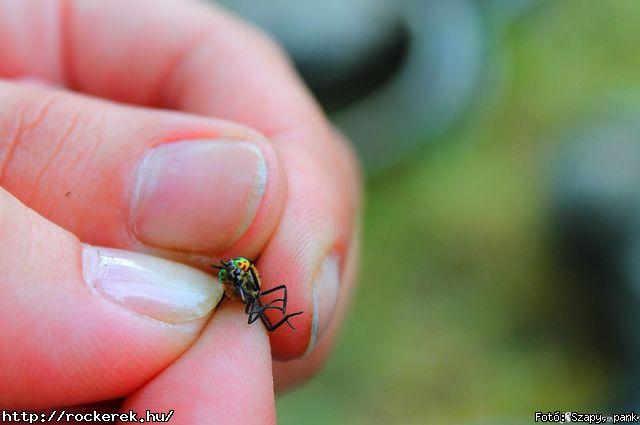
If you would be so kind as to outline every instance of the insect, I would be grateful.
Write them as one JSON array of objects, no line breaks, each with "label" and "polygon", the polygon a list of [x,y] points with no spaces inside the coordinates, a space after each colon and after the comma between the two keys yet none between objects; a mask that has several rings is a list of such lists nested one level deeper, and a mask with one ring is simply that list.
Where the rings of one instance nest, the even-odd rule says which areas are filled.
[{"label": "insect", "polygon": [[[257,269],[251,261],[243,257],[237,257],[225,261],[221,259],[220,266],[212,264],[213,268],[218,269],[218,280],[223,284],[226,297],[232,299],[240,299],[245,306],[245,313],[249,315],[247,324],[251,324],[260,319],[268,330],[272,332],[285,323],[290,327],[295,329],[288,320],[292,317],[302,314],[302,310],[288,315],[286,311],[287,299],[287,289],[285,285],[280,285],[265,291],[261,291],[261,283]],[[283,296],[264,305],[259,297],[282,290]],[[283,315],[282,319],[273,324],[265,314],[266,310],[279,310]]]}]

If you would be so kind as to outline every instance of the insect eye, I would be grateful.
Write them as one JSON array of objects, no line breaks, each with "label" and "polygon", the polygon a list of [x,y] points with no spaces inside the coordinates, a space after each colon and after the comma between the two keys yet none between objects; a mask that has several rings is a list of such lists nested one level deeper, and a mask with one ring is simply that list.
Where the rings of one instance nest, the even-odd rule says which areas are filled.
[{"label": "insect eye", "polygon": [[218,280],[221,282],[227,281],[226,280],[227,274],[227,270],[225,269],[220,269],[218,276]]}]

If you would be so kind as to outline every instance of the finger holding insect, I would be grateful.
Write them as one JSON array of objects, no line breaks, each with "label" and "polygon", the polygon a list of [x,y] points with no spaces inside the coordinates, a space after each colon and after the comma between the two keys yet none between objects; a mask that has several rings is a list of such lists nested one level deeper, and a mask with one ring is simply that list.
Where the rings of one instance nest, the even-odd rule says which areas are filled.
[{"label": "finger holding insect", "polygon": [[[273,239],[267,246],[259,261],[260,267],[266,277],[262,280],[255,265],[245,258],[240,257],[223,262],[213,267],[219,269],[218,279],[231,287],[231,294],[238,293],[243,302],[255,302],[259,305],[270,306],[281,301],[283,310],[275,314],[264,307],[249,319],[250,324],[259,316],[270,334],[275,355],[284,358],[312,352],[316,343],[331,325],[336,326],[339,322],[332,319],[338,304],[343,310],[354,282],[353,269],[357,259],[357,233],[353,219],[339,220],[349,209],[344,207],[354,199],[344,199],[344,204],[340,204],[340,191],[325,188],[324,192],[331,195],[325,199],[319,197],[312,200],[303,214],[294,209],[292,217],[287,217],[287,209]],[[275,286],[269,282],[278,282],[278,276],[271,274],[274,265],[284,267],[284,279],[302,275],[302,282],[310,282],[310,287],[293,283],[289,292],[286,285]],[[288,313],[285,307],[289,304],[295,306],[304,305],[309,313],[305,316],[302,310]],[[302,330],[299,335],[290,320],[295,316]],[[273,332],[285,323],[289,325],[289,329]],[[302,216],[308,221],[303,224],[296,215]],[[350,169],[346,166],[341,172],[348,174]],[[332,332],[325,345],[333,340]],[[304,250],[297,249],[302,241]],[[296,188],[289,180],[289,188]],[[288,293],[294,293],[291,302]],[[273,253],[280,256],[270,258]],[[275,292],[282,289],[282,295]],[[288,207],[297,202],[291,201]],[[342,279],[346,284],[340,285]],[[335,234],[330,232],[337,229]]]},{"label": "finger holding insect", "polygon": [[[267,135],[283,164],[287,179],[287,195],[285,209],[273,236],[261,253],[257,265],[263,276],[264,290],[284,283],[289,288],[289,301],[292,311],[305,311],[296,320],[296,332],[284,327],[270,334],[274,357],[282,359],[296,358],[310,351],[329,325],[338,297],[348,293],[353,281],[342,279],[349,244],[356,236],[356,224],[360,203],[360,179],[358,163],[347,142],[335,132],[298,78],[280,49],[260,33],[217,9],[199,15],[210,22],[209,30],[189,52],[183,55],[163,90],[163,99],[169,107],[214,117],[220,117],[245,124]],[[99,77],[85,80],[99,93],[106,92]],[[251,256],[244,251],[238,250],[227,254]],[[172,20],[168,25],[173,28],[180,22]],[[251,54],[246,54],[246,47],[251,45]],[[229,59],[220,62],[220,56]]]},{"label": "finger holding insect", "polygon": [[[284,166],[287,178],[287,195],[285,208],[280,222],[257,262],[265,289],[284,284],[288,289],[290,310],[305,312],[294,319],[296,331],[284,326],[269,334],[275,359],[292,359],[311,352],[330,324],[338,302],[346,302],[354,281],[344,277],[345,264],[349,262],[348,248],[357,235],[357,218],[360,206],[361,186],[358,163],[348,144],[330,125],[278,48],[254,30],[215,10],[216,30],[220,34],[234,34],[233,38],[222,36],[201,44],[180,65],[173,76],[180,80],[179,90],[168,87],[168,100],[173,107],[187,111],[230,119],[250,126],[268,135]],[[254,45],[251,56],[242,53],[243,45]],[[222,64],[213,59],[220,55],[234,59]],[[232,77],[239,83],[233,89],[224,81]],[[204,70],[215,69],[214,78]],[[225,101],[233,97],[233,108]]]},{"label": "finger holding insect", "polygon": [[[64,2],[63,13],[54,16],[64,16],[64,37],[54,34],[50,37],[38,36],[37,40],[64,40],[66,63],[59,68],[68,72],[44,73],[40,56],[27,61],[9,55],[8,62],[21,60],[20,66],[26,70],[34,62],[40,67],[29,69],[37,75],[52,75],[77,90],[121,101],[181,110],[243,123],[267,135],[283,164],[289,186],[284,215],[258,262],[266,289],[282,284],[288,286],[290,309],[306,312],[296,318],[296,333],[283,327],[270,334],[275,356],[282,358],[293,358],[312,350],[314,343],[325,333],[337,303],[347,292],[353,281],[344,277],[344,264],[349,262],[346,248],[354,237],[356,216],[359,208],[360,187],[357,164],[348,148],[342,144],[280,50],[258,31],[217,9],[211,9],[196,3],[167,0],[153,0],[96,2],[87,0]],[[239,241],[234,250],[219,254],[224,258],[236,255],[254,256],[254,245]],[[23,25],[0,26],[8,28],[59,28],[54,26],[28,22]],[[39,11],[38,2],[17,2],[33,9]],[[138,64],[134,69],[121,66],[133,60]],[[123,7],[127,10],[129,19],[122,20]],[[146,49],[142,46],[163,46],[157,49]],[[180,231],[172,237],[193,233]],[[264,233],[273,234],[275,224]],[[144,26],[130,24],[138,21],[145,22]],[[24,14],[37,17],[39,13]]]}]

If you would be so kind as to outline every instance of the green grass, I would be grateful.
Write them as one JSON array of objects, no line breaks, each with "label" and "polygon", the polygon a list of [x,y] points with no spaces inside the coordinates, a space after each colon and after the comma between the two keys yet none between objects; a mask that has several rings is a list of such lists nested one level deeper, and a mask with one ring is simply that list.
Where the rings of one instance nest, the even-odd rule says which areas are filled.
[{"label": "green grass", "polygon": [[567,322],[563,299],[571,295],[568,282],[571,277],[557,266],[548,227],[548,161],[556,145],[551,137],[558,128],[577,119],[611,92],[635,93],[640,81],[640,56],[636,53],[640,34],[640,3],[625,0],[600,2],[570,1],[543,2],[512,29],[506,41],[514,67],[508,95],[490,122],[470,119],[468,123],[407,163],[369,181],[364,226],[363,260],[359,288],[343,333],[334,354],[324,371],[302,388],[278,398],[278,413],[282,424],[372,424],[477,423],[485,419],[501,423],[530,422],[535,410],[595,410],[604,404],[617,384],[613,366],[592,345],[580,323]]}]

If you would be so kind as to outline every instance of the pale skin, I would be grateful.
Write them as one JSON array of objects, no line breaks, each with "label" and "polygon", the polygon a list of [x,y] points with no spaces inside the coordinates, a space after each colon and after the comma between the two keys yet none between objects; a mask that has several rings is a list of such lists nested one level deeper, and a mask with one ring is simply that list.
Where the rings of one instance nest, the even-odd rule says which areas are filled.
[{"label": "pale skin", "polygon": [[[357,162],[347,144],[331,126],[274,42],[257,30],[222,11],[200,4],[177,0],[29,0],[0,1],[0,296],[0,409],[46,410],[72,405],[79,409],[176,411],[171,423],[275,423],[274,389],[285,389],[310,377],[322,366],[336,338],[353,284],[358,247],[357,220],[360,203],[360,181]],[[259,322],[249,326],[241,304],[228,302],[185,327],[170,326],[124,310],[89,291],[83,277],[82,243],[122,249],[152,253],[206,269],[206,261],[239,255],[257,259],[265,289],[285,283],[289,291],[288,310],[306,312],[292,319],[296,332],[284,326],[269,335]],[[181,191],[166,196],[166,214],[131,212],[135,168],[149,149],[168,143],[197,139],[247,140],[262,157],[267,179],[252,215],[245,214],[243,202],[254,193],[222,192],[214,200],[202,189],[186,195]],[[314,327],[313,281],[327,255],[338,259],[340,278],[335,307],[316,324],[322,331],[313,349],[309,349]],[[212,171],[214,185],[233,169],[222,160]]]}]

